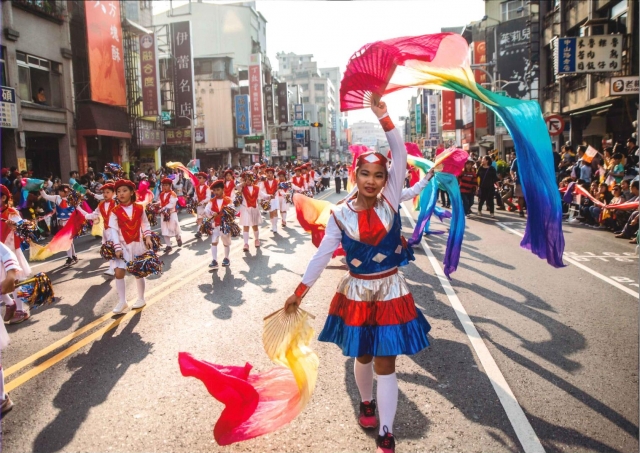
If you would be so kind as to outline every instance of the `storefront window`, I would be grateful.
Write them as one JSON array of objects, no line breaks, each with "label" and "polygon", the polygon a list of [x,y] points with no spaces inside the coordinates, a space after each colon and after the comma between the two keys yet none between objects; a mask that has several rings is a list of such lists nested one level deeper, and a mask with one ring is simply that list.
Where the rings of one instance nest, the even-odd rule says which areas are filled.
[{"label": "storefront window", "polygon": [[61,85],[61,64],[26,54],[21,52],[16,53],[17,58],[19,78],[19,93],[21,100],[38,104],[43,105],[58,107],[62,106]]}]

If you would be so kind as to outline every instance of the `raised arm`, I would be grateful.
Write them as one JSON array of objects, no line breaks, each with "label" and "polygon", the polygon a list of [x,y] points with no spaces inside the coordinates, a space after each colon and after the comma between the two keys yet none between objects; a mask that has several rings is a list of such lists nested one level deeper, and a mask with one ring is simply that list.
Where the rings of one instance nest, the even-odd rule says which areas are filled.
[{"label": "raised arm", "polygon": [[47,194],[43,189],[42,191],[41,189],[40,194],[45,200],[59,204],[59,201],[57,200],[61,200],[61,197],[58,195],[51,195]]},{"label": "raised arm", "polygon": [[388,180],[382,192],[385,197],[395,209],[400,203],[405,176],[407,159],[407,152],[399,130],[394,125],[386,110],[386,106],[382,101],[376,106],[372,106],[372,109],[378,116],[380,123],[384,130],[390,147],[392,158],[390,167]]},{"label": "raised arm", "polygon": [[100,212],[97,210],[92,213],[89,213],[82,209],[80,205],[79,204],[76,208],[83,216],[86,220],[90,220],[93,221],[99,218]]},{"label": "raised arm", "polygon": [[401,197],[400,198],[400,203],[411,199],[420,194],[420,193],[428,183],[434,174],[432,169],[417,183],[413,187],[409,188],[402,189]]}]

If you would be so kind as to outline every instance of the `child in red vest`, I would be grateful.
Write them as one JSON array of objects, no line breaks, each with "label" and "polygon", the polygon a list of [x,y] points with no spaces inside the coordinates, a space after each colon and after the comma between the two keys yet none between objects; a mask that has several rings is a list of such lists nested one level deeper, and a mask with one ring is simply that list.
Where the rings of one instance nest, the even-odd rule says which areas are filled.
[{"label": "child in red vest", "polygon": [[176,210],[176,205],[178,201],[178,197],[172,189],[172,180],[168,178],[164,178],[161,182],[162,191],[159,196],[159,199],[161,208],[169,213],[169,220],[165,220],[164,215],[161,215],[161,232],[166,244],[165,253],[172,251],[171,242],[171,238],[176,237],[178,246],[182,247],[181,231]]},{"label": "child in red vest", "polygon": [[[121,179],[115,183],[116,195],[120,204],[112,210],[109,220],[110,238],[114,243],[116,254],[115,266],[116,288],[118,293],[119,301],[113,310],[113,314],[121,314],[128,308],[126,297],[125,277],[126,263],[143,254],[152,247],[150,226],[143,206],[135,201],[135,194],[136,186],[132,181]],[[146,303],[144,298],[145,288],[145,278],[136,278],[138,297],[132,308],[136,309],[144,307]]]},{"label": "child in red vest", "polygon": [[278,209],[280,208],[280,197],[278,189],[279,181],[274,176],[276,171],[272,168],[266,168],[266,179],[260,183],[261,191],[267,196],[263,199],[269,200],[270,204],[269,212],[271,224],[271,231],[275,233],[277,232]]},{"label": "child in red vest", "polygon": [[224,234],[220,231],[221,217],[221,213],[224,207],[232,204],[232,199],[224,195],[224,186],[225,184],[223,180],[218,180],[212,183],[211,188],[214,196],[207,205],[204,212],[204,216],[208,218],[213,217],[214,227],[213,233],[211,236],[211,247],[212,261],[209,267],[214,269],[218,269],[217,254],[217,246],[220,238],[224,247],[224,258],[222,262],[222,266],[229,266],[230,262],[229,258],[231,241],[231,237],[230,233]]},{"label": "child in red vest", "polygon": [[210,187],[206,184],[208,174],[200,172],[196,174],[199,184],[195,189],[195,193],[194,195],[197,201],[197,231],[195,235],[196,238],[201,238],[202,236],[199,230],[200,226],[202,223],[205,210],[211,198],[211,191]]},{"label": "child in red vest", "polygon": [[244,244],[243,251],[249,251],[249,229],[252,228],[254,233],[255,243],[256,248],[260,248],[259,231],[258,226],[262,220],[258,205],[258,198],[266,198],[266,194],[262,193],[259,186],[254,183],[253,173],[249,171],[245,171],[241,176],[244,182],[238,186],[242,194],[242,204],[240,207],[240,224],[243,228],[243,234]]},{"label": "child in red vest", "polygon": [[224,172],[224,196],[232,198],[233,193],[236,185],[235,182],[235,176],[233,170],[229,169]]}]

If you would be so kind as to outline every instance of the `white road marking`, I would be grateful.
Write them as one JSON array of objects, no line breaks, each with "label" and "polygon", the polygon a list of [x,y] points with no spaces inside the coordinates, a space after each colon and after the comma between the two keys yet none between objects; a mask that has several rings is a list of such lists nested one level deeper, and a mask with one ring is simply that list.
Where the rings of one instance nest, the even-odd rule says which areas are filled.
[{"label": "white road marking", "polygon": [[[640,298],[640,293],[628,288],[611,278],[607,277],[584,265],[571,257],[571,255],[565,253],[563,257],[565,261],[585,271],[607,283],[615,287],[636,298],[636,299]],[[525,236],[522,233],[507,226],[503,223],[498,223],[498,225],[516,235],[521,237]]]},{"label": "white road marking", "polygon": [[[451,285],[444,273],[439,263],[424,240],[421,240],[421,244],[440,282],[443,289],[464,329],[466,334],[488,377],[522,446],[525,453],[544,453],[545,451],[536,434],[500,370]],[[403,209],[408,217],[413,227],[415,227],[415,222],[408,209],[402,204]]]}]

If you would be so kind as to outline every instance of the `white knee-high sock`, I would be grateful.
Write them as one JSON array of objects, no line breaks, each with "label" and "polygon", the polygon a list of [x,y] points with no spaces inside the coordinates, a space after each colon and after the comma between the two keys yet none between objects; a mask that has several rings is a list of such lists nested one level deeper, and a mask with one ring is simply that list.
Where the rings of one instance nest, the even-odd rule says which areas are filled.
[{"label": "white knee-high sock", "polygon": [[230,246],[224,246],[224,254],[225,258],[227,258],[228,260],[230,253]]},{"label": "white knee-high sock", "polygon": [[146,285],[145,283],[145,279],[143,278],[138,278],[140,279],[136,279],[138,298],[140,300],[144,300],[145,290]]},{"label": "white knee-high sock", "polygon": [[163,236],[165,243],[167,246],[171,246],[171,236]]},{"label": "white knee-high sock", "polygon": [[361,398],[361,402],[370,402],[373,398],[373,380],[374,376],[373,367],[373,361],[365,364],[361,363],[357,360],[354,360],[354,376]]},{"label": "white knee-high sock", "polygon": [[14,305],[15,302],[14,301],[9,295],[10,294],[2,294],[1,296],[2,300],[5,305],[5,306],[9,306]]},{"label": "white knee-high sock", "polygon": [[272,231],[275,232],[277,231],[277,217],[273,217],[275,218],[271,218]]},{"label": "white knee-high sock", "polygon": [[217,245],[211,245],[211,250],[212,258],[213,260],[217,260]]},{"label": "white knee-high sock", "polygon": [[384,427],[386,427],[389,433],[393,433],[393,424],[397,408],[398,398],[398,385],[396,373],[394,373],[387,375],[377,375],[377,405],[380,423],[379,434],[384,436]]},{"label": "white knee-high sock", "polygon": [[249,232],[247,231],[243,231],[243,237],[245,245],[248,245],[249,239]]},{"label": "white knee-high sock", "polygon": [[126,303],[126,291],[125,282],[124,278],[118,279],[116,277],[116,288],[118,293],[119,301],[122,302]]},{"label": "white knee-high sock", "polygon": [[115,266],[115,262],[114,260],[110,260],[109,263],[109,270],[112,272],[114,272]]},{"label": "white knee-high sock", "polygon": [[254,232],[254,236],[255,240],[259,240],[259,229],[254,229],[253,232]]},{"label": "white knee-high sock", "polygon": [[74,243],[72,240],[70,251],[71,250],[73,256],[77,255],[76,254]]},{"label": "white knee-high sock", "polygon": [[283,224],[285,224],[287,223],[286,216],[287,218],[286,212],[287,211],[281,211],[281,220]]},{"label": "white knee-high sock", "polygon": [[14,300],[16,304],[16,309],[19,311],[24,311],[24,304],[23,300],[19,297],[18,296],[18,291],[16,290],[14,290],[13,295]]},{"label": "white knee-high sock", "polygon": [[68,249],[66,253],[68,257],[68,258],[72,258],[73,254],[72,247]]}]

